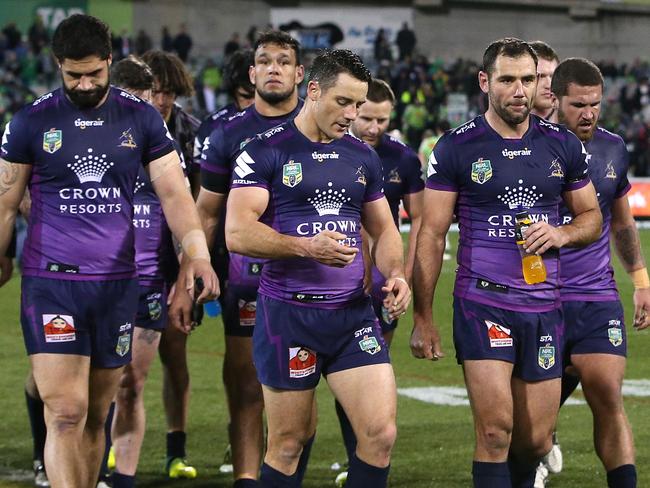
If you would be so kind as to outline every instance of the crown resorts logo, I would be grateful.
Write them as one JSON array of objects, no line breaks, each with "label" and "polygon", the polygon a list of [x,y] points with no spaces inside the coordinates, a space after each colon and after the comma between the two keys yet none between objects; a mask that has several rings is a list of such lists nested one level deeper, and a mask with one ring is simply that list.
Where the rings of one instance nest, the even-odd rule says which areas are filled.
[{"label": "crown resorts logo", "polygon": [[84,156],[75,155],[75,162],[67,165],[75,174],[81,183],[94,182],[101,182],[104,175],[108,169],[114,165],[114,162],[106,162],[106,154],[97,155],[93,155],[93,148],[87,149],[88,155]]},{"label": "crown resorts logo", "polygon": [[534,191],[538,188],[534,185],[530,188],[523,186],[523,180],[520,179],[517,186],[512,187],[508,186],[504,187],[505,193],[501,195],[498,195],[498,199],[505,204],[511,209],[515,209],[519,207],[532,208],[539,198],[543,197],[543,194],[538,194]]},{"label": "crown resorts logo", "polygon": [[136,181],[134,191],[134,193],[136,193],[144,187],[146,183],[141,179],[140,175],[138,175]]},{"label": "crown resorts logo", "polygon": [[345,189],[341,189],[340,191],[332,189],[333,183],[328,181],[328,189],[315,189],[315,197],[307,199],[314,207],[320,216],[329,215],[339,215],[339,212],[344,203],[349,202],[351,198],[345,196]]}]

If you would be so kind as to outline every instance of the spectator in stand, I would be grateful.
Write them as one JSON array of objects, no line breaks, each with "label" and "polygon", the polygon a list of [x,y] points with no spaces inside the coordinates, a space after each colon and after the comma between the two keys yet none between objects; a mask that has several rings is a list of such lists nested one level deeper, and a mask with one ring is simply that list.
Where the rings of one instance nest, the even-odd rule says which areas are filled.
[{"label": "spectator in stand", "polygon": [[43,23],[42,18],[38,15],[36,15],[33,24],[29,27],[28,36],[29,44],[32,52],[36,57],[40,54],[42,49],[49,43],[49,35]]},{"label": "spectator in stand", "polygon": [[177,53],[179,58],[185,63],[189,60],[189,53],[193,45],[192,39],[186,31],[186,25],[181,23],[180,28],[180,32],[176,36],[173,41],[173,50]]},{"label": "spectator in stand", "polygon": [[16,26],[15,22],[11,22],[3,29],[2,33],[4,34],[6,41],[6,50],[16,50],[19,46],[21,42],[22,37],[21,33]]},{"label": "spectator in stand", "polygon": [[236,51],[240,48],[239,33],[235,32],[228,41],[225,45],[224,50],[224,57],[227,58]]},{"label": "spectator in stand", "polygon": [[398,31],[396,39],[396,43],[399,51],[399,60],[402,61],[412,56],[417,42],[415,32],[408,27],[408,23],[404,22],[400,31]]},{"label": "spectator in stand", "polygon": [[137,56],[142,56],[146,52],[153,48],[153,43],[151,38],[144,29],[140,29],[135,39],[134,44],[135,52]]},{"label": "spectator in stand", "polygon": [[166,52],[171,52],[174,50],[173,39],[171,35],[167,26],[163,26],[161,34],[161,49]]}]

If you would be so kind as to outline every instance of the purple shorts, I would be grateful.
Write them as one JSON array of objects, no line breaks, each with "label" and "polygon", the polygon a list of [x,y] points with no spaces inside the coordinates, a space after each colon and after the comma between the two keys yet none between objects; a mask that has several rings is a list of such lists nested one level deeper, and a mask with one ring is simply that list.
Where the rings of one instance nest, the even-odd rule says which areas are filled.
[{"label": "purple shorts", "polygon": [[601,353],[626,356],[627,346],[623,307],[620,301],[569,301],[562,304],[564,315],[565,328],[564,351],[566,364],[570,364],[570,355],[575,354],[586,354]]},{"label": "purple shorts", "polygon": [[167,298],[168,295],[167,286],[163,285],[155,286],[149,286],[140,284],[139,289],[139,298],[138,309],[135,324],[137,327],[161,331],[166,328],[168,315]]},{"label": "purple shorts", "polygon": [[373,308],[378,319],[383,333],[394,331],[398,325],[398,320],[396,319],[391,321],[389,317],[389,312],[383,305],[383,301],[385,297],[385,293],[381,289],[385,283],[385,279],[376,267],[373,267],[373,283],[371,295]]},{"label": "purple shorts", "polygon": [[513,375],[526,381],[537,381],[562,377],[563,318],[561,308],[546,312],[529,313],[512,311],[482,304],[470,300],[454,297],[454,308],[453,331],[457,359],[460,364],[465,360],[500,360],[514,363]]},{"label": "purple shorts", "polygon": [[319,382],[320,376],[352,368],[390,362],[388,353],[378,321],[373,312],[369,298],[362,299],[341,309],[327,309],[295,305],[259,294],[257,322],[253,338],[253,355],[259,381],[266,386],[287,390],[303,390],[315,388]]},{"label": "purple shorts", "polygon": [[59,280],[25,276],[22,280],[21,320],[26,350],[29,355],[40,353],[67,354],[90,356],[92,366],[107,368],[119,367],[131,361],[131,343],[139,296],[137,279],[98,281],[81,281]]},{"label": "purple shorts", "polygon": [[252,337],[256,320],[257,294],[257,289],[249,287],[227,286],[221,300],[225,335],[229,336],[246,337]]}]

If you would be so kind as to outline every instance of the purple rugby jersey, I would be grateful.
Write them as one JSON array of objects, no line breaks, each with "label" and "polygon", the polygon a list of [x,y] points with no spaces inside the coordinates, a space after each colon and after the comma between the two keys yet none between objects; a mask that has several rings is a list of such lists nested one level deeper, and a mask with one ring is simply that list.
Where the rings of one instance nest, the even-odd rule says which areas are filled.
[{"label": "purple rugby jersey", "polygon": [[204,118],[197,131],[194,142],[193,164],[201,166],[201,157],[203,145],[207,142],[211,133],[216,129],[218,125],[229,118],[233,115],[238,112],[237,105],[233,102],[223,107],[218,109]]},{"label": "purple rugby jersey", "polygon": [[[612,301],[619,299],[611,261],[610,242],[609,238],[612,206],[615,199],[624,197],[631,188],[627,176],[629,157],[625,144],[621,137],[601,128],[596,128],[591,140],[584,144],[587,151],[588,174],[595,187],[603,219],[603,225],[601,234],[597,241],[584,248],[565,248],[560,251],[561,287],[561,300],[566,301]],[[570,223],[572,216],[563,204],[561,210],[562,223]]]},{"label": "purple rugby jersey", "polygon": [[[229,190],[231,177],[237,155],[245,145],[257,135],[293,118],[298,114],[303,103],[300,99],[295,109],[291,112],[285,115],[273,117],[265,117],[256,110],[254,104],[244,110],[226,118],[220,118],[210,134],[208,140],[204,142],[201,157],[201,174],[202,186],[208,190],[216,193],[227,194]],[[228,279],[229,285],[255,288],[259,286],[260,273],[265,261],[261,259],[252,258],[229,252]],[[223,235],[219,233],[217,238]]]},{"label": "purple rugby jersey", "polygon": [[133,195],[139,168],[173,151],[173,142],[162,119],[153,106],[122,90],[111,87],[106,101],[98,108],[82,110],[71,103],[60,88],[41,97],[16,113],[4,132],[0,156],[9,162],[32,164],[29,186],[32,202],[30,221],[23,257],[24,275],[73,280],[99,280],[131,278],[136,276],[133,219]]},{"label": "purple rugby jersey", "polygon": [[526,285],[521,268],[521,259],[515,240],[515,215],[520,208],[528,210],[533,221],[543,220],[553,225],[559,224],[559,209],[564,191],[576,190],[588,184],[586,153],[579,139],[565,128],[531,115],[529,129],[521,139],[505,139],[490,127],[482,115],[445,134],[436,145],[428,164],[426,186],[432,189],[459,193],[455,211],[459,221],[460,235],[457,257],[458,265],[454,294],[459,297],[506,309],[525,312],[547,311],[559,307],[559,253],[555,250],[547,251],[543,256],[547,272],[547,281],[533,285]]},{"label": "purple rugby jersey", "polygon": [[[324,230],[338,231],[346,235],[345,244],[361,249],[361,211],[364,203],[383,198],[381,163],[374,149],[347,133],[342,139],[325,144],[311,142],[295,126],[292,121],[261,134],[247,145],[237,158],[233,173],[232,188],[256,186],[267,189],[270,193],[268,207],[260,220],[282,234],[300,237],[312,237]],[[343,268],[327,266],[312,259],[300,258],[268,260],[262,270],[259,293],[275,299],[321,308],[341,308],[363,296],[363,258],[360,251],[351,264]]]}]

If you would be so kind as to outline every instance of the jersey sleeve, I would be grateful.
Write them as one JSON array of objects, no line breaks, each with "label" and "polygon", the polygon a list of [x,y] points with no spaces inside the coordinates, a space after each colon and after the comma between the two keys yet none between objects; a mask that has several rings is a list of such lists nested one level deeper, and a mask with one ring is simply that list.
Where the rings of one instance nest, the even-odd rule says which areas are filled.
[{"label": "jersey sleeve", "polygon": [[404,173],[405,177],[404,180],[404,194],[410,194],[419,192],[424,189],[424,182],[422,176],[422,169],[419,158],[417,156],[414,152],[409,152],[403,157]]},{"label": "jersey sleeve", "polygon": [[629,167],[629,153],[625,144],[622,140],[621,142],[621,158],[620,177],[618,182],[616,191],[615,198],[619,198],[624,196],[631,190],[631,185],[628,179],[627,175]]},{"label": "jersey sleeve", "polygon": [[427,166],[426,183],[426,187],[431,189],[444,191],[459,192],[459,187],[458,178],[455,169],[456,166],[452,142],[449,135],[445,135],[436,145],[429,158]]},{"label": "jersey sleeve", "polygon": [[367,148],[369,149],[369,159],[367,167],[366,186],[364,202],[370,202],[384,197],[383,183],[383,173],[381,160],[374,149]]},{"label": "jersey sleeve", "polygon": [[577,190],[587,185],[590,181],[588,174],[587,152],[581,141],[572,133],[567,130],[567,154],[565,180],[563,187],[563,191],[572,191]]},{"label": "jersey sleeve", "polygon": [[27,114],[25,108],[16,113],[6,126],[2,138],[2,142],[0,150],[0,157],[9,162],[18,163],[33,163],[36,159],[30,144],[32,137],[28,122],[26,119]]},{"label": "jersey sleeve", "polygon": [[201,156],[200,170],[201,174],[201,185],[206,189],[212,192],[223,194],[227,194],[230,186],[231,164],[226,145],[227,142],[222,123],[216,129],[212,131],[207,139],[204,139]]},{"label": "jersey sleeve", "polygon": [[259,187],[271,190],[275,166],[275,151],[266,146],[259,137],[249,142],[241,152],[235,157],[235,163],[232,174],[231,188],[250,187]]},{"label": "jersey sleeve", "polygon": [[176,150],[174,146],[174,140],[161,116],[153,106],[147,106],[144,112],[145,122],[145,128],[147,136],[148,145],[143,152],[143,165],[147,165],[151,162]]}]

